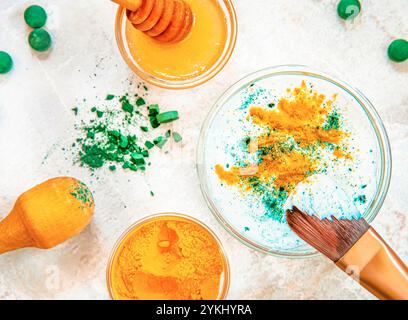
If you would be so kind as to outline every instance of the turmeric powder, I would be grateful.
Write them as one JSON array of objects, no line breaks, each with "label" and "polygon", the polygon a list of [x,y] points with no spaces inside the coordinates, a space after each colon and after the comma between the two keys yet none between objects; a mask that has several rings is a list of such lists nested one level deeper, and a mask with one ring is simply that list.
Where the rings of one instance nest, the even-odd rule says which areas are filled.
[{"label": "turmeric powder", "polygon": [[164,215],[150,218],[129,232],[121,242],[111,262],[110,279],[112,296],[116,299],[127,300],[197,300],[221,299],[225,296],[228,279],[228,266],[219,243],[213,235],[203,226],[193,220],[180,216],[172,216]]},{"label": "turmeric powder", "polygon": [[334,105],[336,95],[331,100],[309,87],[303,80],[300,86],[286,91],[288,95],[281,98],[275,107],[271,108],[260,106],[250,106],[247,120],[252,122],[256,126],[264,130],[255,137],[247,138],[247,154],[256,153],[257,160],[253,163],[238,161],[236,165],[228,169],[219,164],[215,164],[215,172],[223,183],[230,186],[237,186],[244,192],[250,192],[261,195],[270,215],[279,220],[283,219],[284,214],[281,204],[285,202],[288,195],[299,183],[309,176],[325,170],[325,164],[322,160],[327,154],[331,154],[334,160],[338,158],[350,159],[345,140],[349,134],[341,129],[341,118]]}]

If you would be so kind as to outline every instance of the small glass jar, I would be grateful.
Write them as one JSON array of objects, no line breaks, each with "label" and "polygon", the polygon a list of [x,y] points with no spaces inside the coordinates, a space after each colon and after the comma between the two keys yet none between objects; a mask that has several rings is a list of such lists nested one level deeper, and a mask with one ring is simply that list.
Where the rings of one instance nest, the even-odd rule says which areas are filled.
[{"label": "small glass jar", "polygon": [[116,299],[112,285],[112,278],[113,266],[119,250],[128,238],[132,235],[134,231],[141,227],[145,224],[159,220],[164,220],[168,219],[170,221],[173,219],[180,221],[185,221],[189,223],[197,225],[205,231],[214,241],[217,245],[222,261],[223,269],[223,273],[220,280],[220,286],[217,300],[224,300],[228,294],[230,283],[230,269],[228,259],[224,249],[219,239],[210,228],[198,220],[189,216],[177,213],[160,213],[158,214],[150,215],[138,221],[129,227],[118,239],[111,253],[108,264],[106,277],[107,281],[107,285],[111,299],[117,300]]},{"label": "small glass jar", "polygon": [[225,16],[227,31],[226,41],[222,52],[216,61],[204,72],[190,78],[179,80],[174,79],[170,80],[150,73],[145,70],[140,66],[132,55],[126,38],[126,10],[122,7],[119,8],[117,13],[115,27],[116,38],[119,50],[123,58],[130,68],[142,79],[151,84],[168,89],[185,89],[195,87],[208,81],[217,75],[223,68],[229,60],[235,47],[237,36],[237,20],[235,10],[231,0],[216,0],[223,13]]}]

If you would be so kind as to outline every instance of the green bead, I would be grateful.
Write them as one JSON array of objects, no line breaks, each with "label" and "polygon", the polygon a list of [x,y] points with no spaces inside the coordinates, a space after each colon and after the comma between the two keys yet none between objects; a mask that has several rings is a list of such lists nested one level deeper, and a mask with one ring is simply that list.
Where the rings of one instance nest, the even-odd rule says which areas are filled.
[{"label": "green bead", "polygon": [[47,20],[47,14],[45,10],[41,7],[37,5],[32,5],[25,10],[24,14],[24,18],[26,22],[30,27],[35,28],[40,28],[44,26]]},{"label": "green bead", "polygon": [[10,55],[7,53],[3,51],[0,51],[0,74],[4,74],[9,72],[12,68],[13,64],[13,61]]},{"label": "green bead", "polygon": [[47,50],[50,48],[52,40],[50,35],[46,30],[42,29],[35,29],[30,33],[29,38],[29,43],[32,48],[37,51],[42,52]]},{"label": "green bead", "polygon": [[355,17],[360,13],[361,9],[361,5],[359,0],[341,0],[338,5],[337,10],[338,14],[342,19],[346,20],[352,17]]},{"label": "green bead", "polygon": [[388,50],[388,55],[390,59],[396,62],[402,62],[408,59],[408,41],[403,39],[398,39],[396,40],[395,40],[389,45]]}]

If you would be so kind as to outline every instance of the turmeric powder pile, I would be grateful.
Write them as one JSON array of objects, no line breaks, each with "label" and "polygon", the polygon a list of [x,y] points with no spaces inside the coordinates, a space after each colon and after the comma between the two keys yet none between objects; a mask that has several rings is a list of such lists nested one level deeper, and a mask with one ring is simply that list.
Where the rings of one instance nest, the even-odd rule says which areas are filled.
[{"label": "turmeric powder pile", "polygon": [[278,221],[282,221],[284,214],[282,206],[291,191],[295,189],[296,185],[309,176],[320,172],[324,172],[328,161],[340,158],[352,158],[347,150],[345,139],[349,134],[342,129],[341,117],[335,107],[336,96],[330,99],[314,90],[303,81],[299,87],[287,90],[287,95],[281,98],[276,106],[250,106],[247,120],[252,122],[256,127],[262,128],[261,133],[254,137],[245,137],[245,143],[246,153],[255,154],[256,161],[251,163],[238,160],[235,165],[227,169],[219,164],[215,165],[215,171],[221,181],[226,185],[239,187],[242,191],[260,195],[267,210],[267,215]]},{"label": "turmeric powder pile", "polygon": [[183,217],[166,215],[151,218],[135,228],[125,237],[119,246],[112,260],[110,278],[112,295],[114,299],[129,300],[203,300],[224,298],[227,273],[227,262],[217,241],[209,231],[195,221]]}]

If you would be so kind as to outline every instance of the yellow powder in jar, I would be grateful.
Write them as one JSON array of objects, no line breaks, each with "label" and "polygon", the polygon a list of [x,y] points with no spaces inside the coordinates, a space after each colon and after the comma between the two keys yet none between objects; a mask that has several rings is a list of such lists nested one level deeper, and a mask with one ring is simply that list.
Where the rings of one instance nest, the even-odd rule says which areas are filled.
[{"label": "yellow powder in jar", "polygon": [[129,232],[118,246],[111,263],[110,278],[111,290],[113,298],[124,300],[198,300],[221,299],[225,293],[228,269],[226,260],[218,242],[212,234],[204,227],[195,221],[179,216],[166,216],[152,217]]}]

